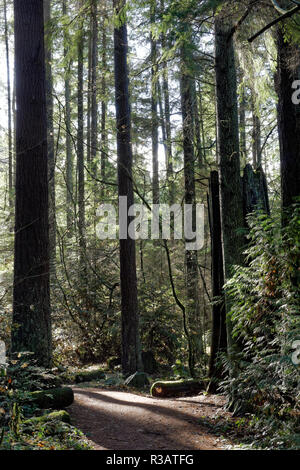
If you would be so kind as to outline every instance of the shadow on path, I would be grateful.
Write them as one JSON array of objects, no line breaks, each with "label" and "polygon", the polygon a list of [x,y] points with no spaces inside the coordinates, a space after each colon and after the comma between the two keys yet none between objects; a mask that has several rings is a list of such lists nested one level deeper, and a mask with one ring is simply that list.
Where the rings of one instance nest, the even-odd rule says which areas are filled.
[{"label": "shadow on path", "polygon": [[210,416],[221,411],[221,405],[212,401],[197,401],[197,397],[193,397],[191,401],[185,400],[156,399],[121,391],[113,391],[105,389],[85,389],[73,387],[75,398],[74,404],[69,409],[73,424],[83,431],[93,443],[95,449],[126,450],[178,450],[221,449],[225,447],[219,441],[201,422],[201,418]]}]

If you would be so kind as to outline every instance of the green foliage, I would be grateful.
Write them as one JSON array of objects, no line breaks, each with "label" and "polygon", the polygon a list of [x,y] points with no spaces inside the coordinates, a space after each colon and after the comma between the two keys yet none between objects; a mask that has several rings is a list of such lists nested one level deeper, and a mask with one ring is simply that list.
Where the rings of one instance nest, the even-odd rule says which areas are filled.
[{"label": "green foliage", "polygon": [[226,286],[227,293],[232,299],[231,317],[233,324],[233,334],[241,346],[233,365],[228,363],[228,379],[222,384],[237,412],[250,411],[255,413],[259,420],[258,424],[253,422],[256,429],[263,427],[265,433],[258,432],[257,437],[260,441],[260,445],[289,448],[299,446],[300,421],[300,394],[299,365],[293,359],[293,342],[300,339],[299,272],[300,249],[300,205],[296,203],[289,215],[289,224],[282,229],[280,216],[271,218],[265,215],[251,216],[249,220],[250,230],[250,246],[247,251],[247,265],[236,269],[235,274]]},{"label": "green foliage", "polygon": [[189,372],[179,359],[177,359],[172,367],[173,372],[175,377],[175,379],[184,378],[186,378],[190,376]]},{"label": "green foliage", "polygon": [[58,419],[52,419],[48,421],[40,423],[33,427],[29,433],[28,428],[23,430],[20,426],[20,431],[17,439],[9,433],[3,434],[3,439],[0,443],[0,449],[3,450],[91,450],[91,446],[89,442],[82,432],[69,424],[63,422]]},{"label": "green foliage", "polygon": [[33,402],[31,394],[28,390],[36,390],[51,387],[49,383],[50,372],[37,367],[33,359],[32,353],[19,353],[0,369],[0,450],[24,450],[34,449],[57,450],[67,449],[82,450],[89,449],[90,445],[84,435],[78,430],[69,424],[61,422],[63,412],[52,413],[49,420],[43,416],[40,420],[36,417],[32,420],[28,419],[37,414],[40,415],[41,412]]}]

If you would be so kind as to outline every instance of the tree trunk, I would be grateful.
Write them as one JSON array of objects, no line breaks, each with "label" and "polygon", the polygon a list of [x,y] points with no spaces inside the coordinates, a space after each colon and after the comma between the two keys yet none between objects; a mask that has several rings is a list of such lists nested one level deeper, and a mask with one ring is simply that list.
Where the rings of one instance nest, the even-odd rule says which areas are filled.
[{"label": "tree trunk", "polygon": [[51,45],[52,41],[51,22],[51,0],[44,0],[44,14],[45,36],[45,54],[46,76],[46,98],[47,120],[47,133],[48,155],[48,168],[49,190],[49,239],[50,261],[50,275],[55,276],[56,241],[56,230],[55,185],[55,164],[54,141],[53,114],[53,89],[52,66],[51,67],[52,59],[52,50]]},{"label": "tree trunk", "polygon": [[[84,42],[82,26],[83,28],[83,20],[81,20],[81,26],[79,32],[78,42],[77,47],[78,61],[77,78],[78,82],[77,87],[77,118],[78,122],[77,127],[77,164],[78,186],[78,226],[79,238],[80,260],[80,265],[83,277],[85,279],[86,263],[86,249],[85,226],[85,188],[84,165],[84,129],[83,98],[83,56]],[[82,0],[79,0],[79,10],[82,5]],[[83,14],[80,11],[79,14]]]},{"label": "tree trunk", "polygon": [[242,163],[246,166],[247,159],[246,136],[246,109],[247,105],[245,88],[244,81],[244,73],[241,67],[239,67],[239,76],[241,93],[239,99],[239,120],[240,142],[240,158]]},{"label": "tree trunk", "polygon": [[87,95],[87,113],[86,136],[86,159],[88,167],[91,168],[91,111],[92,79],[92,42],[93,20],[91,13],[90,20],[88,36],[88,72]]},{"label": "tree trunk", "polygon": [[[188,75],[187,65],[184,60],[186,54],[183,46],[181,53],[181,81],[180,85],[181,91],[181,107],[183,126],[183,142],[184,164],[185,198],[185,204],[190,204],[193,208],[193,227],[194,231],[196,197],[195,192],[194,152],[193,131],[193,109],[192,105],[193,99],[193,91],[192,80]],[[196,250],[186,250],[185,254],[186,272],[187,306],[187,314],[189,333],[192,349],[192,369],[196,362],[200,360],[203,351],[201,325],[199,307],[198,263]]]},{"label": "tree trunk", "polygon": [[7,16],[7,4],[6,0],[4,0],[4,30],[5,42],[6,58],[7,80],[7,93],[8,125],[8,181],[9,201],[9,205],[10,217],[13,217],[13,157],[12,134],[12,114],[11,93],[10,70],[9,45],[8,27]]},{"label": "tree trunk", "polygon": [[[107,60],[107,54],[106,50],[107,46],[106,20],[106,1],[103,6],[103,10],[102,13],[103,17],[102,28],[102,68],[101,89],[101,93],[102,97],[101,102],[101,178],[104,182],[106,175],[107,143],[106,120],[107,109],[106,100],[106,82]],[[103,184],[101,188],[101,194],[103,198],[104,192],[105,185]]]},{"label": "tree trunk", "polygon": [[[166,134],[167,165],[166,166],[167,175],[167,179],[169,190],[170,204],[173,204],[175,195],[175,191],[173,177],[173,167],[172,144],[171,121],[170,114],[171,116],[170,106],[169,85],[168,72],[168,68],[167,63],[165,60],[162,65],[163,69],[162,78],[162,87],[164,103],[165,122]],[[167,45],[166,37],[164,33],[161,33],[161,45],[164,53],[166,51]],[[160,6],[161,14],[163,14],[165,9],[164,0],[160,0]]]},{"label": "tree trunk", "polygon": [[196,147],[197,151],[196,152],[196,157],[198,164],[198,168],[201,169],[203,165],[202,147],[201,136],[201,129],[199,115],[198,103],[198,99],[195,80],[193,80],[192,88],[193,94],[193,113],[194,131]]},{"label": "tree trunk", "polygon": [[[131,114],[129,101],[127,55],[127,30],[126,23],[123,23],[114,28],[115,101],[116,106],[117,143],[118,163],[118,186],[119,196],[126,196],[127,200],[126,211],[133,204],[132,163],[131,132]],[[120,270],[121,292],[122,327],[122,369],[124,374],[129,375],[141,369],[141,362],[139,338],[139,325],[137,291],[136,262],[135,241],[128,237],[128,224],[132,221],[132,217],[129,217],[123,228],[125,233],[120,234]],[[114,7],[118,15],[123,10],[126,4],[125,0],[114,0]]]},{"label": "tree trunk", "polygon": [[257,210],[263,210],[265,213],[270,214],[269,200],[268,195],[267,183],[265,175],[261,167],[254,172],[250,164],[249,164],[244,168],[244,172],[242,180],[243,186],[243,205],[244,221],[244,225],[247,226],[247,215]]},{"label": "tree trunk", "polygon": [[97,90],[97,78],[98,56],[98,35],[97,4],[97,0],[92,0],[92,40],[91,63],[91,156],[92,170],[95,177],[96,175],[96,169],[97,145],[98,123]]},{"label": "tree trunk", "polygon": [[165,160],[166,170],[168,167],[168,152],[167,143],[166,132],[165,119],[162,100],[162,96],[160,80],[158,77],[157,84],[157,94],[158,102],[159,114],[159,118],[162,135],[162,139],[164,147],[165,155]]},{"label": "tree trunk", "polygon": [[[278,96],[278,127],[280,147],[281,195],[283,209],[289,208],[300,194],[300,106],[292,103],[292,95],[294,91],[292,87],[293,81],[300,78],[299,65],[296,71],[291,71],[288,66],[288,60],[291,54],[299,54],[299,50],[284,40],[283,30],[279,28],[277,39],[278,61],[277,81],[276,85]],[[283,224],[287,223],[288,219],[283,214]]]},{"label": "tree trunk", "polygon": [[202,162],[207,164],[206,159],[206,143],[204,125],[203,111],[202,94],[202,90],[201,83],[199,83],[198,90],[198,92],[196,87],[196,93],[199,97],[199,111],[200,121],[201,141],[202,149],[201,154]]},{"label": "tree trunk", "polygon": [[252,120],[253,125],[252,130],[252,144],[253,164],[253,168],[256,169],[261,166],[261,130],[260,119],[259,115],[257,111],[257,102],[256,93],[253,88],[251,91],[252,96],[251,97]]},{"label": "tree trunk", "polygon": [[[72,229],[74,222],[74,210],[73,187],[73,160],[72,149],[71,126],[71,103],[70,76],[70,69],[71,65],[70,62],[66,64],[64,74],[65,72],[65,109],[66,149],[66,201],[67,223],[67,227],[69,235],[71,235]],[[65,61],[68,53],[69,40],[69,36],[67,31],[65,28],[64,33],[64,56]],[[63,15],[66,16],[67,14],[67,9],[66,0],[63,0]]]},{"label": "tree trunk", "polygon": [[[156,62],[157,62],[157,42],[153,35],[151,31],[150,35],[151,55],[151,124],[152,146],[152,196],[153,204],[159,204],[159,175],[158,152],[158,121],[157,106],[158,102],[157,97],[157,87],[156,80],[158,79],[157,74],[158,70]],[[156,0],[151,0],[150,9],[150,27],[154,26],[156,19]]]},{"label": "tree trunk", "polygon": [[16,120],[16,189],[14,269],[12,344],[12,351],[33,351],[39,366],[49,366],[51,362],[51,334],[49,284],[49,243],[48,220],[48,186],[47,141],[46,84],[45,68],[43,2],[39,0],[14,0],[15,38],[16,103],[17,107]]},{"label": "tree trunk", "polygon": [[[222,245],[224,265],[224,280],[226,281],[231,277],[233,266],[242,264],[243,260],[242,256],[244,239],[242,231],[243,225],[243,210],[240,171],[239,146],[238,110],[237,101],[236,76],[234,48],[230,22],[227,22],[223,11],[215,18],[215,57],[216,79],[217,116],[218,132],[218,155],[220,190],[222,241]],[[227,345],[230,350],[232,343],[230,322],[227,318]],[[226,314],[230,309],[230,302],[226,296]]]},{"label": "tree trunk", "polygon": [[212,295],[216,302],[212,305],[212,325],[211,350],[209,368],[209,377],[213,379],[210,386],[210,391],[216,391],[216,379],[220,379],[222,375],[222,371],[217,363],[219,358],[219,353],[226,352],[227,343],[226,334],[225,300],[223,291],[224,279],[222,247],[220,208],[220,200],[218,175],[218,171],[213,171],[210,176],[209,185],[209,199],[208,197],[211,246],[211,256],[212,262],[211,266],[212,288]]}]

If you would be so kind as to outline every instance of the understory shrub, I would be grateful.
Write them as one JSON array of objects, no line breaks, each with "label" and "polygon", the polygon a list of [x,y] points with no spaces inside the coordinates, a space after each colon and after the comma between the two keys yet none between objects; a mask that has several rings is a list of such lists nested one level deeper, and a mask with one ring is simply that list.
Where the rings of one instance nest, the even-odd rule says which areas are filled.
[{"label": "understory shrub", "polygon": [[299,375],[300,349],[300,310],[299,306],[300,264],[300,204],[295,204],[289,215],[288,224],[282,228],[280,217],[270,217],[264,214],[250,215],[249,220],[249,246],[246,252],[246,266],[235,268],[235,274],[226,286],[227,295],[231,298],[232,306],[230,314],[233,325],[233,337],[239,345],[239,351],[232,360],[227,360],[228,375],[222,386],[233,406],[235,412],[253,412],[257,417],[250,422],[256,432],[261,446],[266,447],[300,448],[300,379]]}]

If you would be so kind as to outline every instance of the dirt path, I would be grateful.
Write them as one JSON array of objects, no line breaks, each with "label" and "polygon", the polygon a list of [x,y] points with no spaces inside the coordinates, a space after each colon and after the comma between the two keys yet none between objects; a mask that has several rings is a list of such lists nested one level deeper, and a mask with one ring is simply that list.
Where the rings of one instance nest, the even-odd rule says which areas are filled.
[{"label": "dirt path", "polygon": [[208,427],[203,424],[203,418],[214,421],[220,414],[225,417],[230,415],[222,410],[224,402],[221,396],[199,396],[170,399],[158,399],[126,392],[97,388],[80,388],[74,387],[75,400],[69,410],[73,424],[84,432],[97,450],[217,450],[226,448],[230,443],[220,439],[209,431]]}]

